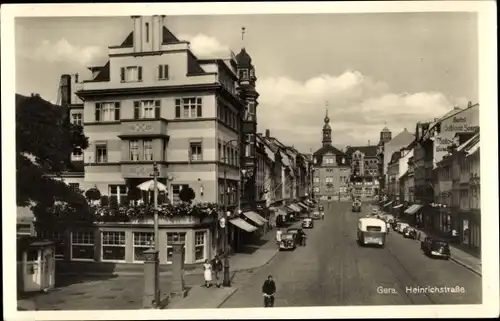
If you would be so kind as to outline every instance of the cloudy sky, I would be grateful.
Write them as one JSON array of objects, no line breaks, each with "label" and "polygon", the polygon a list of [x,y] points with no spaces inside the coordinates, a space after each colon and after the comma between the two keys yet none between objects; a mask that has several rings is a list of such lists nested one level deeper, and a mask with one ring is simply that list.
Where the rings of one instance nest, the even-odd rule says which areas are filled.
[{"label": "cloudy sky", "polygon": [[[413,132],[416,121],[432,119],[444,114],[456,105],[465,106],[467,101],[478,102],[478,65],[477,16],[473,13],[392,13],[386,14],[260,15],[187,16],[166,16],[166,26],[181,39],[191,41],[191,48],[198,57],[211,57],[223,54],[230,49],[237,53],[242,45],[240,30],[242,26],[246,26],[245,45],[255,64],[260,98],[258,113],[259,132],[270,128],[271,134],[286,144],[293,145],[303,152],[318,149],[321,144],[321,131],[327,100],[333,131],[333,141],[336,146],[374,144],[378,143],[379,131],[386,125],[396,134],[406,127]],[[120,44],[132,29],[131,19],[127,17],[109,18],[16,18],[16,92],[23,94],[38,93],[45,99],[56,101],[60,75],[65,73],[86,75],[86,66],[106,62],[107,46]]]}]

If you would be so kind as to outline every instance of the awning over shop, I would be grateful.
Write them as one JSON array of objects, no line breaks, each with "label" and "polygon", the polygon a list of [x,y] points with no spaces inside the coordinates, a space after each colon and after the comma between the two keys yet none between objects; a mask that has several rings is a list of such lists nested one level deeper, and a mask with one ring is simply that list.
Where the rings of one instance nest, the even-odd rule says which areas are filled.
[{"label": "awning over shop", "polygon": [[288,205],[288,208],[296,212],[300,212],[303,210],[300,207],[295,204],[292,204]]},{"label": "awning over shop", "polygon": [[297,204],[307,210],[309,210],[309,207],[305,204],[302,202],[301,202],[297,203]]},{"label": "awning over shop", "polygon": [[404,205],[402,204],[400,204],[395,206],[392,208],[396,209],[400,208]]},{"label": "awning over shop", "polygon": [[229,220],[229,222],[234,225],[247,232],[252,232],[257,230],[258,228],[254,226],[253,226],[242,219],[240,218],[236,218]]},{"label": "awning over shop", "polygon": [[253,211],[247,211],[242,213],[244,215],[252,221],[256,223],[257,225],[261,226],[268,222],[268,221],[257,213]]},{"label": "awning over shop", "polygon": [[315,204],[310,200],[305,200],[305,203],[312,206]]},{"label": "awning over shop", "polygon": [[285,210],[281,207],[271,207],[271,210],[276,211],[274,212],[278,215],[285,216],[287,215],[286,210]]},{"label": "awning over shop", "polygon": [[391,201],[387,203],[382,206],[385,207],[390,205],[395,201]]},{"label": "awning over shop", "polygon": [[423,207],[424,206],[417,204],[415,204],[411,206],[403,213],[407,214],[412,215],[416,213],[419,209]]}]

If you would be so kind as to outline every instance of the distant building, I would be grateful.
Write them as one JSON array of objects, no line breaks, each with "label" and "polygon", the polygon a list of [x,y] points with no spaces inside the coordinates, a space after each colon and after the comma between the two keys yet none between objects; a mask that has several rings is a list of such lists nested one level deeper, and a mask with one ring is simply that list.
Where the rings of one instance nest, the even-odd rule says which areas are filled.
[{"label": "distant building", "polygon": [[344,199],[350,197],[349,182],[351,174],[351,168],[348,162],[347,155],[333,146],[331,133],[330,120],[327,112],[324,120],[322,146],[313,155],[313,197],[317,199],[330,200]]},{"label": "distant building", "polygon": [[[384,184],[386,184],[388,180],[387,173],[390,160],[393,153],[411,144],[415,139],[415,135],[411,133],[405,128],[404,130],[394,137],[388,141],[387,140],[390,135],[385,136],[382,151],[383,149],[383,164],[382,171]],[[382,136],[385,129],[381,133]]]},{"label": "distant building", "polygon": [[373,145],[368,145],[366,146],[347,146],[345,153],[351,166],[351,174],[350,181],[353,189],[352,190],[355,197],[360,197],[362,198],[371,197],[378,194],[379,188],[379,158],[377,154],[378,150],[377,146]]}]

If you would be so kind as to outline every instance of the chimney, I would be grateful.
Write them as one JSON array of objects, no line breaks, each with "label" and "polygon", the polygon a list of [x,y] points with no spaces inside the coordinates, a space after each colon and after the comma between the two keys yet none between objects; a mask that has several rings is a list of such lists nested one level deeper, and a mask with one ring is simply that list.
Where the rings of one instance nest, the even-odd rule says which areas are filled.
[{"label": "chimney", "polygon": [[268,138],[270,137],[270,131],[271,130],[267,129],[265,131],[265,137]]},{"label": "chimney", "polygon": [[60,89],[61,101],[61,106],[66,107],[70,104],[71,104],[71,93],[72,95],[71,86],[71,75],[65,74],[61,76],[60,86],[59,91]]},{"label": "chimney", "polygon": [[467,107],[468,108],[472,107],[472,103],[473,102],[469,101]]}]

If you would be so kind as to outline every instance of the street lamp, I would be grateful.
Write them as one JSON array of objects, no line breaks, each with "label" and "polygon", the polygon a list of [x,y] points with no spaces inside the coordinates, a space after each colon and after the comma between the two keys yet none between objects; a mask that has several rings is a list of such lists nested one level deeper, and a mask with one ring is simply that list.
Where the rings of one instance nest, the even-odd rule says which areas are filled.
[{"label": "street lamp", "polygon": [[[228,253],[228,215],[227,204],[229,199],[229,195],[227,187],[227,166],[225,165],[223,170],[224,190],[224,195],[223,199],[224,205],[224,243],[223,247],[224,253],[224,269],[223,286],[228,287],[230,286],[230,269]],[[226,151],[226,147],[233,143],[239,141],[239,139],[232,139],[224,144],[224,152]],[[238,159],[238,168],[239,166],[238,174],[240,174],[240,169],[241,165]],[[227,156],[223,159],[227,162]],[[240,195],[237,196],[241,199]]]}]

